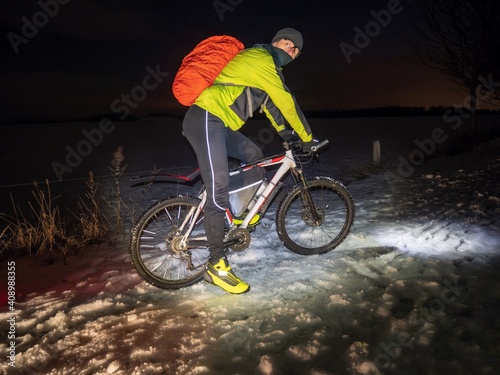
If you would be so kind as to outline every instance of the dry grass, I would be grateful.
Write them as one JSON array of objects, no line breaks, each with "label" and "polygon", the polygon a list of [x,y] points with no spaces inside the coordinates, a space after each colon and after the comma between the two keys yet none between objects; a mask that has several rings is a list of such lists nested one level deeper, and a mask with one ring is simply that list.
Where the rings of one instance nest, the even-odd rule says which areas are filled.
[{"label": "dry grass", "polygon": [[108,202],[108,206],[112,208],[114,212],[115,224],[115,233],[119,233],[123,232],[125,228],[122,216],[122,206],[124,206],[121,194],[120,180],[126,169],[128,165],[124,165],[123,163],[125,159],[122,146],[119,146],[117,150],[113,153],[113,157],[110,164],[107,168],[111,171],[114,181],[114,186],[112,189],[112,193],[113,203]]},{"label": "dry grass", "polygon": [[77,225],[70,235],[68,225],[62,219],[59,209],[54,203],[56,198],[52,197],[49,181],[45,181],[45,189],[40,188],[37,183],[34,183],[35,188],[32,193],[34,197],[34,203],[28,202],[30,212],[28,216],[23,213],[12,197],[11,198],[14,211],[14,217],[0,216],[7,226],[0,232],[0,252],[9,251],[16,253],[25,253],[31,256],[53,257],[57,255],[62,255],[65,262],[69,251],[83,249],[86,245],[100,241],[107,232],[106,220],[99,207],[97,196],[97,184],[91,172],[86,183],[87,190],[84,199],[80,198],[78,202],[80,214],[71,213],[77,220]]},{"label": "dry grass", "polygon": [[85,243],[100,241],[104,237],[107,232],[106,218],[99,206],[97,195],[97,183],[92,172],[90,172],[89,177],[86,183],[87,190],[85,195],[86,200],[80,198],[78,204],[80,209],[80,213],[78,217],[82,238]]},{"label": "dry grass", "polygon": [[26,217],[12,197],[11,198],[14,210],[14,218],[2,217],[7,224],[0,238],[0,250],[8,249],[25,251],[31,256],[51,253],[56,250],[60,250],[65,258],[68,250],[78,246],[79,242],[76,238],[68,235],[66,229],[66,225],[61,219],[59,208],[53,205],[54,199],[51,195],[50,186],[48,181],[45,182],[45,189],[40,188],[37,183],[34,183],[35,189],[32,193],[36,203],[29,202],[31,214],[31,221]]},{"label": "dry grass", "polygon": [[[63,255],[65,263],[68,252],[73,250],[80,251],[88,245],[102,241],[108,233],[125,234],[125,219],[129,218],[133,220],[134,212],[128,205],[123,202],[120,185],[120,181],[127,167],[124,163],[125,158],[121,146],[113,154],[112,160],[108,167],[111,172],[113,180],[110,199],[98,198],[98,185],[92,171],[86,181],[85,196],[77,199],[78,213],[67,211],[72,219],[70,225],[63,220],[61,213],[55,202],[60,197],[53,197],[47,180],[42,188],[35,182],[33,192],[34,202],[28,202],[29,211],[28,216],[24,214],[11,196],[14,215],[10,217],[0,213],[0,224],[5,224],[0,226],[0,253],[9,252],[8,254],[27,254],[31,256],[42,256],[52,257],[56,255]],[[104,204],[106,213],[101,208]]]}]

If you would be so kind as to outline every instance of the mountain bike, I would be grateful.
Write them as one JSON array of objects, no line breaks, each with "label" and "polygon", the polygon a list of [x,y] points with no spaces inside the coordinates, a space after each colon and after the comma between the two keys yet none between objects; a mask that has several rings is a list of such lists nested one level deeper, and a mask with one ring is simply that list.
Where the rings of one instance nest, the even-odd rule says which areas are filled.
[{"label": "mountain bike", "polygon": [[[324,139],[308,153],[302,152],[300,141],[284,141],[282,153],[240,166],[230,171],[230,206],[226,211],[226,228],[224,243],[227,250],[242,251],[248,248],[251,242],[251,235],[277,194],[283,187],[284,179],[291,175],[294,183],[285,194],[281,194],[276,213],[276,229],[280,240],[289,250],[302,255],[324,254],[337,247],[348,235],[353,224],[355,211],[352,197],[342,183],[330,177],[320,176],[308,179],[304,176],[303,168],[307,161],[314,157],[329,141]],[[144,280],[157,287],[167,289],[176,289],[189,286],[201,280],[209,257],[208,244],[204,227],[204,207],[207,200],[206,190],[203,186],[197,196],[179,195],[167,198],[152,205],[141,215],[131,230],[130,249],[131,262]],[[188,182],[199,176],[197,169],[188,175],[167,175],[169,181]],[[275,173],[268,178],[267,174]]]}]

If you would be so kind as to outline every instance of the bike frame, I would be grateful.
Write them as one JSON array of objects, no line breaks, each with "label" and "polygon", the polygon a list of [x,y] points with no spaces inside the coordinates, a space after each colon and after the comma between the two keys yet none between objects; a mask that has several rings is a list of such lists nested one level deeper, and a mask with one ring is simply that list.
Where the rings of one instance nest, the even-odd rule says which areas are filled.
[{"label": "bike frame", "polygon": [[[302,198],[306,206],[310,208],[311,217],[316,221],[320,219],[313,205],[309,203],[312,201],[307,188],[307,183],[304,177],[301,169],[297,168],[296,156],[293,147],[300,147],[300,142],[296,141],[292,141],[283,143],[285,152],[274,156],[264,158],[248,164],[236,168],[245,171],[258,167],[267,168],[276,165],[280,166],[268,184],[244,219],[241,224],[236,225],[231,212],[228,207],[226,210],[226,219],[229,225],[229,233],[234,227],[245,229],[248,227],[253,217],[260,212],[265,213],[268,205],[279,189],[286,174],[291,171],[296,183],[302,183]],[[197,198],[200,200],[200,204],[192,208],[178,229],[179,234],[183,233],[186,227],[188,228],[183,235],[179,246],[187,251],[188,247],[188,239],[191,241],[204,240],[200,238],[190,238],[191,233],[197,222],[205,206],[207,199],[207,193],[204,186]],[[327,144],[329,140],[324,140],[312,149],[311,156],[318,150]],[[192,181],[194,175],[191,174],[187,180]],[[177,175],[174,178],[178,181],[182,176]],[[194,173],[199,173],[198,168]]]},{"label": "bike frame", "polygon": [[[262,193],[253,207],[247,214],[242,223],[238,225],[238,228],[247,228],[253,217],[272,199],[279,189],[281,180],[284,178],[288,171],[296,171],[297,164],[295,158],[293,150],[286,143],[285,148],[285,153],[261,159],[238,168],[246,171],[256,167],[266,168],[277,165],[281,165],[280,166]],[[193,207],[179,228],[181,234],[188,225],[188,228],[184,235],[181,242],[187,246],[187,241],[206,203],[207,197],[206,189],[203,187],[198,197],[200,203],[197,207]],[[228,207],[226,210],[226,218],[231,229],[235,226],[234,219]],[[301,173],[294,173],[294,178],[304,181]]]},{"label": "bike frame", "polygon": [[[238,227],[243,228],[247,228],[251,220],[274,195],[280,185],[281,181],[287,173],[287,172],[296,168],[296,164],[292,149],[287,149],[285,153],[280,155],[275,156],[260,160],[250,164],[239,167],[245,171],[257,167],[267,168],[276,165],[281,165],[272,178],[252,208],[247,214],[244,220]],[[230,226],[234,225],[232,215],[229,209],[226,209],[226,216]]]}]

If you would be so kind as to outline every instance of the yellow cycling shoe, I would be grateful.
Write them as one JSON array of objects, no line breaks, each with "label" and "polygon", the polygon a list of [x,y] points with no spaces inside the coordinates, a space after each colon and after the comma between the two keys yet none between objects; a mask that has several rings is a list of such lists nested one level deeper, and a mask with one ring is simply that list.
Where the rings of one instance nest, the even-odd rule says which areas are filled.
[{"label": "yellow cycling shoe", "polygon": [[[257,214],[255,214],[248,225],[250,226],[254,226],[258,224],[260,222],[261,216],[258,212]],[[233,218],[233,223],[236,225],[240,225],[242,224],[244,220],[246,215],[240,218]]]},{"label": "yellow cycling shoe", "polygon": [[209,262],[204,273],[204,280],[208,283],[218,286],[229,293],[236,294],[246,293],[250,290],[250,286],[237,277],[232,270],[225,258],[222,258],[214,265]]}]

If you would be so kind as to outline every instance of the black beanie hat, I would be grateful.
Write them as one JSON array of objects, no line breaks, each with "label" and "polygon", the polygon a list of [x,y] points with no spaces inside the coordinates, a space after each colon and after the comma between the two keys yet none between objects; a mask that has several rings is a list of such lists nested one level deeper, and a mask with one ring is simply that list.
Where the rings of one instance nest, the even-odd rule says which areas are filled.
[{"label": "black beanie hat", "polygon": [[295,29],[291,28],[285,28],[280,30],[279,30],[272,40],[271,44],[272,43],[276,42],[282,39],[288,39],[292,41],[293,42],[295,47],[299,48],[300,52],[302,50],[303,44],[303,38],[300,32]]}]

